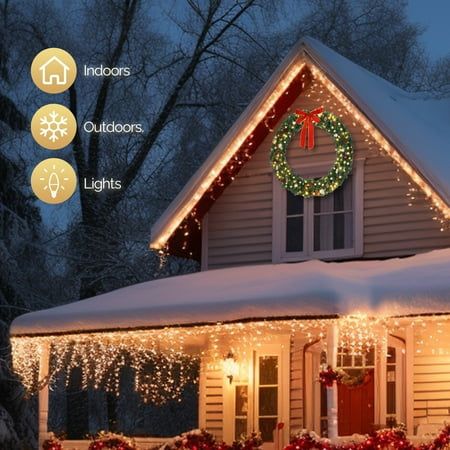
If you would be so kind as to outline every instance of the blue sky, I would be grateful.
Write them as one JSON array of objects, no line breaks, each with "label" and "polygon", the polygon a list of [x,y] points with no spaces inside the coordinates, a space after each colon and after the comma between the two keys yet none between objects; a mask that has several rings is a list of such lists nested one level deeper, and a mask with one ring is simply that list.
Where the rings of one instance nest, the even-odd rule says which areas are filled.
[{"label": "blue sky", "polygon": [[427,28],[422,37],[422,41],[429,51],[432,58],[436,59],[450,54],[450,0],[409,0],[407,9],[410,20],[425,26]]}]

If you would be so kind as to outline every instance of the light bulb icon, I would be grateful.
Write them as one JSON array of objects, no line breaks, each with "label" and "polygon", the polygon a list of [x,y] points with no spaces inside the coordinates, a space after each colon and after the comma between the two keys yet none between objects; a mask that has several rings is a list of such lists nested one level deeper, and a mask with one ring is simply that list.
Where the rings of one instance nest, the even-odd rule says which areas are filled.
[{"label": "light bulb icon", "polygon": [[38,198],[46,203],[53,204],[61,203],[69,199],[75,192],[77,181],[75,172],[71,165],[61,159],[55,158],[49,158],[37,165],[33,171],[31,179],[31,183],[33,191]]},{"label": "light bulb icon", "polygon": [[[60,188],[60,183],[59,178],[56,172],[52,172],[50,175],[48,183],[48,187],[50,191],[51,195],[52,198],[56,198],[56,196]],[[65,179],[64,177],[64,181],[68,180],[67,176]],[[44,178],[39,179],[44,181]]]}]

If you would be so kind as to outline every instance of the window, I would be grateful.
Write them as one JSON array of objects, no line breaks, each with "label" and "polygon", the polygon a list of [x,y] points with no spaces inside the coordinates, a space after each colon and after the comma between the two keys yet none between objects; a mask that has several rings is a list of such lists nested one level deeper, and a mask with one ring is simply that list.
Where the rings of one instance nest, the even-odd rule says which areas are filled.
[{"label": "window", "polygon": [[258,428],[261,433],[262,440],[265,442],[273,442],[273,432],[276,428],[278,417],[278,356],[259,356],[259,374],[258,397]]},{"label": "window", "polygon": [[235,435],[234,439],[239,440],[242,435],[247,435],[248,419],[247,421],[248,411],[248,385],[236,385],[235,388]]},{"label": "window", "polygon": [[223,439],[228,443],[254,431],[260,432],[264,443],[263,449],[267,450],[273,447],[274,438],[283,439],[287,442],[289,438],[289,427],[280,428],[276,425],[282,422],[286,424],[289,419],[290,365],[290,335],[275,336],[272,343],[259,345],[239,360],[240,368],[239,373],[231,383],[224,376],[223,381],[224,394],[223,401]]},{"label": "window", "polygon": [[[315,258],[342,258],[362,255],[362,201],[363,197],[362,166],[363,161],[355,161],[353,172],[343,184],[332,193],[325,197],[305,198],[294,195],[282,187],[278,181],[274,179],[274,208],[273,213],[274,221],[273,258],[274,262],[287,261],[294,261]],[[315,168],[315,173],[321,173],[320,169]]]}]

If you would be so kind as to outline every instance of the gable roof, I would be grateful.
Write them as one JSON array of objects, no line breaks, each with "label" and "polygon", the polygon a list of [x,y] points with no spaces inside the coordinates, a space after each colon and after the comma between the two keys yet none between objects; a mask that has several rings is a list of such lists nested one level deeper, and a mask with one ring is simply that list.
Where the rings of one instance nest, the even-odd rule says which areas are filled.
[{"label": "gable roof", "polygon": [[175,326],[188,326],[221,322],[268,320],[286,318],[328,317],[361,313],[392,316],[450,313],[450,295],[448,277],[450,269],[450,249],[443,249],[406,258],[397,258],[384,261],[355,261],[340,263],[327,263],[316,260],[290,264],[271,264],[214,270],[150,281],[120,289],[88,299],[44,310],[28,313],[15,319],[11,326],[11,335],[26,335],[66,333]]},{"label": "gable roof", "polygon": [[224,165],[234,154],[230,151],[239,139],[243,129],[251,129],[251,125],[264,119],[264,115],[261,111],[277,91],[280,96],[293,77],[288,75],[306,66],[311,68],[316,76],[315,67],[343,93],[350,105],[355,105],[374,130],[384,150],[392,149],[391,155],[431,199],[445,217],[450,217],[450,98],[440,100],[427,98],[423,95],[409,93],[345,58],[313,38],[304,37],[293,49],[282,62],[275,72],[199,169],[152,227],[150,247],[154,249],[163,249],[175,231],[192,209],[202,198]]},{"label": "gable roof", "polygon": [[446,202],[450,206],[450,98],[434,99],[420,93],[409,93],[347,59],[316,40],[308,37],[302,41],[306,51],[314,61],[366,115],[411,164],[415,166]]}]

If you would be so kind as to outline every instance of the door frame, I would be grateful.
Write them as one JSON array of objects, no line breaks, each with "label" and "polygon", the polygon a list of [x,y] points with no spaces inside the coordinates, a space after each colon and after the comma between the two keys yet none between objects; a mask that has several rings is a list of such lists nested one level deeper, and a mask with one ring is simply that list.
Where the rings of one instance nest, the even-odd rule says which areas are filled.
[{"label": "door frame", "polygon": [[[386,411],[387,395],[386,353],[388,347],[395,347],[400,356],[397,360],[396,367],[396,404],[397,408],[396,413],[397,423],[405,422],[407,414],[405,381],[406,379],[406,347],[404,338],[388,334],[385,343],[375,347],[374,390],[374,419],[376,423],[384,423],[387,417]],[[320,386],[317,380],[320,367],[320,354],[326,341],[319,340],[305,344],[303,349],[304,355],[303,361],[304,377],[304,427],[308,429],[313,430],[320,434],[321,415],[320,417],[321,407]]]},{"label": "door frame", "polygon": [[[232,443],[235,439],[235,386],[247,383],[248,387],[248,398],[247,433],[253,432],[256,425],[256,414],[257,400],[255,401],[256,386],[257,378],[256,370],[257,357],[265,355],[277,355],[279,360],[278,403],[278,423],[283,421],[284,427],[281,432],[282,441],[279,446],[281,447],[289,443],[290,427],[290,367],[291,335],[271,335],[270,344],[262,344],[252,348],[246,349],[246,357],[245,361],[240,360],[242,365],[247,367],[246,373],[229,384],[228,378],[224,377],[223,384],[223,438],[225,442]],[[274,444],[271,442],[263,448],[275,448]]]}]

